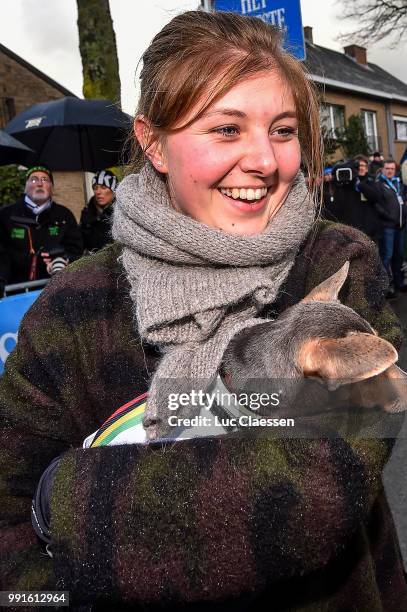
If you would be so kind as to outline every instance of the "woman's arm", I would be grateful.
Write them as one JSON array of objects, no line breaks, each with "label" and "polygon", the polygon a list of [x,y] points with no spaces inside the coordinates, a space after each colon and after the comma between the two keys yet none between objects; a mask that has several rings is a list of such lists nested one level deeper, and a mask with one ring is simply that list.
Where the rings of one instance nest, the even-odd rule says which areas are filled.
[{"label": "woman's arm", "polygon": [[30,508],[34,492],[41,475],[53,459],[73,447],[81,447],[85,437],[100,426],[107,416],[146,387],[144,356],[134,331],[130,307],[123,298],[119,276],[121,270],[117,263],[118,247],[111,247],[99,255],[76,262],[52,280],[26,315],[20,327],[17,347],[7,360],[4,374],[0,381],[0,399],[2,442],[0,449],[2,488],[1,521],[3,548],[4,589],[21,588],[38,590],[50,585],[53,580],[50,557],[44,555],[31,525]]},{"label": "woman's arm", "polygon": [[[34,490],[42,472],[52,459],[69,448],[69,441],[73,439],[74,420],[70,418],[64,398],[63,388],[66,376],[74,373],[76,361],[73,357],[71,332],[63,320],[52,312],[47,297],[43,294],[20,325],[18,345],[6,362],[4,374],[0,381],[0,401],[2,436],[2,444],[0,448],[2,487],[1,522],[3,549],[3,588],[10,590],[14,589],[39,590],[53,587],[52,567],[50,558],[41,550],[31,524],[30,508]],[[77,387],[72,385],[72,402],[74,405]],[[64,364],[71,364],[66,372]]]},{"label": "woman's arm", "polygon": [[[118,594],[126,602],[162,601],[170,596],[186,601],[234,597],[280,580],[305,575],[327,567],[345,551],[355,537],[365,541],[371,512],[382,491],[381,472],[390,454],[393,440],[344,436],[317,437],[315,430],[312,439],[282,439],[277,433],[270,439],[221,438],[184,441],[161,447],[130,446],[70,451],[64,458],[56,475],[52,507],[55,559],[55,570],[65,588],[72,589],[81,601],[92,601],[98,592]],[[399,327],[384,305],[380,291],[385,284],[375,252],[358,231],[356,238],[362,237],[361,243],[351,238],[344,226],[335,226],[336,246],[329,235],[324,247],[316,245],[307,283],[310,289],[336,271],[347,258],[351,261],[348,285],[343,289],[348,301],[389,336],[396,338]],[[318,269],[318,257],[328,251],[343,262],[330,261],[327,271]],[[88,473],[92,466],[98,476],[89,487],[78,475]],[[403,415],[388,415],[398,428]]]}]

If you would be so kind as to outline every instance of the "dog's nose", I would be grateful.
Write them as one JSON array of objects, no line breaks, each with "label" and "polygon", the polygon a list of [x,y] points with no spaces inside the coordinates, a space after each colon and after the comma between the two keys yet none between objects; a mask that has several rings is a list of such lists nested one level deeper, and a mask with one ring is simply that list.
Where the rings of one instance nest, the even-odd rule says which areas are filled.
[{"label": "dog's nose", "polygon": [[158,417],[145,417],[143,420],[143,426],[146,432],[146,436],[149,441],[157,440],[158,436],[159,429],[162,424],[162,420]]}]

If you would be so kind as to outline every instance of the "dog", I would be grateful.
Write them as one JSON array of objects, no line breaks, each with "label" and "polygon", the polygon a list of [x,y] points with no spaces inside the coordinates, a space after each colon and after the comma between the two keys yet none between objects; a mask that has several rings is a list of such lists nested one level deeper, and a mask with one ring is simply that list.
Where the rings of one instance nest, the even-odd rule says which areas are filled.
[{"label": "dog", "polygon": [[348,275],[350,262],[346,262],[338,271],[315,288],[298,303],[289,308],[272,321],[259,321],[259,325],[239,332],[231,341],[225,353],[223,362],[224,380],[228,389],[238,395],[242,393],[269,392],[283,386],[282,401],[277,410],[263,409],[260,414],[289,415],[323,414],[324,409],[354,408],[369,409],[377,408],[382,412],[392,413],[404,411],[407,407],[407,374],[396,365],[398,354],[395,348],[387,341],[379,337],[369,323],[353,310],[339,301],[338,295]]}]

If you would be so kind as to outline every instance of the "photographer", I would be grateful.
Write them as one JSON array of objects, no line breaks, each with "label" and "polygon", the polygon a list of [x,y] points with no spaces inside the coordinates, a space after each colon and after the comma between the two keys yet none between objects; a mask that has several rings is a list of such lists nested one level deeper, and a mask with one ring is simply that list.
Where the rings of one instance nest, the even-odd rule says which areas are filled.
[{"label": "photographer", "polygon": [[65,207],[52,201],[53,185],[53,177],[51,171],[43,166],[37,166],[27,170],[26,177],[25,193],[16,203],[5,206],[0,210],[0,250],[2,254],[0,261],[0,291],[4,285],[31,281],[51,276],[82,255],[83,248],[81,234],[73,214]]},{"label": "photographer", "polygon": [[368,175],[368,160],[361,155],[353,160],[337,163],[332,170],[332,178],[327,184],[324,192],[325,210],[325,217],[351,226],[363,232],[378,244],[380,232],[380,219],[376,208],[378,196],[375,184]]}]

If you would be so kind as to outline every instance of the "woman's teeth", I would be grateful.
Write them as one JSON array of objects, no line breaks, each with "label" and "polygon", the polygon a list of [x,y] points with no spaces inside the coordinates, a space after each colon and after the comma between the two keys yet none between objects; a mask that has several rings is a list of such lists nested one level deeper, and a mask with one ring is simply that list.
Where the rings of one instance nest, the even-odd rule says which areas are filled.
[{"label": "woman's teeth", "polygon": [[219,191],[224,195],[226,195],[235,199],[246,200],[248,201],[259,200],[266,196],[267,192],[267,187],[254,189],[250,188],[220,188]]}]

